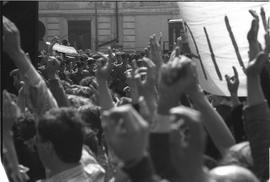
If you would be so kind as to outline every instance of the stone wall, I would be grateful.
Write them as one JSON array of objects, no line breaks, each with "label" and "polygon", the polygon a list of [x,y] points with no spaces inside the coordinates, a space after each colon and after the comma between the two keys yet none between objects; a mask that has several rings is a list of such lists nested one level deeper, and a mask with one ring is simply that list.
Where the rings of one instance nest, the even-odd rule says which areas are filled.
[{"label": "stone wall", "polygon": [[[45,39],[51,40],[56,35],[62,38],[68,38],[68,20],[87,20],[91,21],[91,41],[92,48],[95,48],[95,39],[97,36],[99,44],[116,38],[116,25],[115,6],[115,2],[43,2],[39,2],[39,12],[40,20],[43,22],[47,29]],[[156,33],[156,31],[162,31],[163,35],[167,35],[168,33],[168,29],[167,20],[171,18],[178,18],[178,8],[175,2],[118,2],[119,26],[119,44],[122,45],[125,50],[143,50],[142,44],[145,44],[147,38],[151,32]],[[95,13],[95,6],[97,10],[97,23],[94,21],[96,20]],[[152,22],[146,21],[150,18]],[[97,26],[97,35],[96,32],[96,24]],[[166,37],[165,41],[167,41],[167,36]]]}]

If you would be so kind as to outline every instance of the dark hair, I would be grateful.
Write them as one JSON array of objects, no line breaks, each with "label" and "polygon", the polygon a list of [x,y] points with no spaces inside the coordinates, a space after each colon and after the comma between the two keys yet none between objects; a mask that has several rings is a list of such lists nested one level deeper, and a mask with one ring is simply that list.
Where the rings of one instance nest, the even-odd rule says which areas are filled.
[{"label": "dark hair", "polygon": [[30,113],[25,113],[24,115],[18,118],[14,125],[12,129],[13,129],[13,133],[15,138],[25,141],[28,140],[36,135],[36,129],[35,120],[34,116]]},{"label": "dark hair", "polygon": [[79,60],[76,64],[78,68],[82,68],[83,67],[83,63],[80,61]]},{"label": "dark hair", "polygon": [[99,154],[98,153],[98,139],[95,132],[94,132],[90,127],[86,126],[84,128],[84,144],[88,146],[95,155]]},{"label": "dark hair", "polygon": [[38,40],[43,40],[44,37],[46,32],[46,28],[43,22],[39,20],[38,21]]},{"label": "dark hair", "polygon": [[56,108],[49,111],[39,120],[38,127],[38,132],[41,137],[41,142],[51,141],[53,145],[57,155],[63,162],[70,163],[79,162],[81,158],[83,142],[83,132],[81,119],[77,111],[71,108]]},{"label": "dark hair", "polygon": [[100,145],[101,143],[102,136],[103,130],[101,125],[100,114],[100,107],[92,105],[86,105],[81,107],[80,106],[79,111],[80,113],[83,121],[93,130],[97,131],[97,135],[99,143]]},{"label": "dark hair", "polygon": [[63,41],[62,39],[62,44],[66,46],[68,45],[68,40],[64,39]]}]

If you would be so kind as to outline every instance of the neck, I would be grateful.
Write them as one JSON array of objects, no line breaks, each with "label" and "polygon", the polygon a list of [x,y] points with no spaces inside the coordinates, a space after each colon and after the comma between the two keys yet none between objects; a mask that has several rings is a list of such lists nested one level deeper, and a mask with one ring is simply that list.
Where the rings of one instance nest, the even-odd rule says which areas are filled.
[{"label": "neck", "polygon": [[50,170],[50,174],[49,172],[48,177],[51,177],[60,173],[64,171],[75,167],[81,164],[79,162],[77,163],[68,163],[61,162],[57,163],[56,165],[56,162]]}]

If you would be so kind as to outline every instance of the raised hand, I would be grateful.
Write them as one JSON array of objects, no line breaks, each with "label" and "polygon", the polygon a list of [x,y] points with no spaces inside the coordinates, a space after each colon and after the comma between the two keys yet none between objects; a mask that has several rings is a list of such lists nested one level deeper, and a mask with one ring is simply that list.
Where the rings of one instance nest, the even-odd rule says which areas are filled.
[{"label": "raised hand", "polygon": [[257,54],[255,58],[250,61],[247,68],[247,74],[249,77],[252,76],[259,76],[262,70],[267,63],[269,64],[268,59],[268,55],[264,54],[266,53],[261,52]]},{"label": "raised hand", "polygon": [[156,113],[157,105],[157,100],[158,98],[156,85],[157,81],[156,74],[156,65],[149,59],[145,57],[144,56],[143,60],[145,63],[146,67],[142,67],[137,70],[137,73],[135,77],[137,84],[136,83],[137,87],[139,96],[143,96],[144,99],[146,104],[149,111],[147,119],[150,123],[153,122],[154,122],[154,118]]},{"label": "raised hand", "polygon": [[176,85],[179,87],[178,90],[181,88],[181,90],[185,90],[186,88],[189,84],[192,79],[193,70],[195,66],[191,59],[188,58],[184,56],[178,56],[178,52],[176,48],[176,54],[173,60],[172,60],[167,64],[162,65],[161,74],[160,80],[161,78],[161,84],[165,84],[168,88],[171,86]]},{"label": "raised hand", "polygon": [[170,141],[171,161],[176,171],[176,173],[180,175],[183,181],[199,181],[204,179],[202,175],[204,175],[202,168],[203,162],[203,156],[205,141],[205,135],[202,124],[201,120],[201,116],[199,112],[189,108],[182,106],[171,108],[170,112],[173,117],[170,136]]},{"label": "raised hand", "polygon": [[139,95],[138,91],[138,87],[137,82],[135,77],[136,75],[136,73],[135,73],[138,67],[137,66],[135,58],[134,60],[132,60],[131,68],[132,66],[132,68],[127,70],[125,73],[126,73],[127,82],[130,89],[130,95],[132,99],[133,104],[134,103],[138,103]]},{"label": "raised hand", "polygon": [[259,17],[256,12],[257,11],[251,10],[249,10],[250,14],[252,15],[254,19],[252,21],[251,27],[248,33],[247,37],[249,44],[249,59],[250,61],[255,58],[258,53],[259,52],[261,51],[261,47],[257,39],[258,35],[259,27]]},{"label": "raised hand", "polygon": [[19,52],[21,49],[20,35],[19,31],[14,23],[9,20],[9,19],[4,16],[3,16],[2,20],[3,26],[3,48],[4,52],[5,52],[11,57],[12,57],[14,53]]},{"label": "raised hand", "polygon": [[[181,95],[186,92],[194,92],[199,89],[197,89],[197,85],[196,74],[195,66],[191,59],[188,58],[184,56],[177,56],[178,55],[178,51],[176,51],[176,55],[173,60],[169,61],[168,63],[163,65],[161,69],[158,92],[159,92],[159,100],[158,109],[159,113],[163,111],[160,110],[165,110],[164,114],[170,107],[174,107],[177,106]],[[163,106],[166,105],[166,107]]]},{"label": "raised hand", "polygon": [[147,149],[146,149],[148,141],[148,125],[146,121],[134,110],[132,106],[128,105],[125,105],[118,107],[104,112],[102,116],[102,124],[104,129],[105,137],[108,143],[111,147],[116,155],[126,164],[136,162],[141,160],[146,153]]},{"label": "raised hand", "polygon": [[[249,44],[249,57],[250,61],[248,65],[247,72],[247,73],[249,77],[253,75],[254,76],[258,76],[261,72],[263,68],[263,66],[267,63],[269,50],[270,45],[269,44],[270,41],[269,36],[269,32],[266,32],[265,37],[265,41],[266,45],[265,46],[265,50],[263,54],[262,49],[257,39],[259,28],[259,17],[256,12],[256,11],[251,10],[249,11],[254,18],[252,21],[250,30],[249,31],[247,36]],[[264,11],[262,9],[261,13],[263,18]],[[265,20],[262,21],[265,23]]]},{"label": "raised hand", "polygon": [[176,57],[180,56],[184,42],[183,43],[183,39],[180,35],[180,37],[178,37],[176,42],[174,44],[174,49],[171,54],[169,59],[169,63],[170,62]]},{"label": "raised hand", "polygon": [[239,86],[239,80],[238,73],[235,67],[233,66],[234,75],[230,77],[231,76],[225,75],[225,77],[227,84],[228,89],[231,95],[233,95],[237,96],[237,94]]},{"label": "raised hand", "polygon": [[60,66],[60,61],[56,58],[52,56],[50,56],[47,63],[47,67],[46,70],[47,68],[48,77],[51,78],[55,78],[57,70],[59,70]]},{"label": "raised hand", "polygon": [[[147,96],[156,95],[156,86],[155,88],[157,81],[156,74],[156,65],[148,58],[144,57],[143,60],[146,64],[145,64],[147,69],[143,69],[146,67],[139,68],[138,73],[136,79],[137,77],[137,82],[139,94],[146,97]],[[147,76],[146,77],[146,78],[142,80],[141,77],[143,75]]]},{"label": "raised hand", "polygon": [[[157,66],[158,70],[161,66],[163,62],[160,44],[161,40],[158,41],[156,40],[156,36],[154,33],[151,37],[150,35],[150,58],[154,63]],[[161,39],[161,35],[160,38]]]},{"label": "raised hand", "polygon": [[102,57],[97,60],[97,68],[96,73],[97,81],[100,82],[108,81],[109,78],[112,70],[112,53],[111,48],[108,48],[109,57],[107,57],[103,55],[101,55]]}]

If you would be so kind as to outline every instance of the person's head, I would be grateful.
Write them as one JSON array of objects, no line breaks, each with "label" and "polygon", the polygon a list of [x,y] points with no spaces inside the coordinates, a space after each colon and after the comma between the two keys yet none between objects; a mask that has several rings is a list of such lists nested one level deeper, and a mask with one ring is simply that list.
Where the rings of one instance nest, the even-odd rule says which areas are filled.
[{"label": "person's head", "polygon": [[84,66],[82,62],[77,62],[76,64],[79,72],[80,70],[80,73],[83,69],[83,65]]},{"label": "person's head", "polygon": [[126,97],[131,97],[131,91],[129,86],[126,86],[123,90],[125,94]]},{"label": "person's head", "polygon": [[59,70],[60,72],[64,72],[66,65],[64,61],[60,62],[60,65]]},{"label": "person's head", "polygon": [[56,164],[74,164],[79,162],[81,158],[83,142],[83,133],[81,120],[79,115],[77,111],[70,108],[54,108],[49,111],[42,116],[39,121],[37,127],[37,133],[36,140],[38,152],[41,160],[44,166],[50,169],[55,168]]},{"label": "person's head", "polygon": [[91,126],[92,129],[97,132],[102,129],[100,117],[100,107],[90,104],[82,106],[79,109],[79,111],[81,115],[82,120],[88,125]]},{"label": "person's head", "polygon": [[62,39],[62,45],[69,46],[70,46],[70,42],[69,44],[68,40],[64,39],[63,41]]},{"label": "person's head", "polygon": [[236,165],[241,166],[248,169],[252,171],[253,169],[253,159],[251,153],[250,146],[249,142],[243,142],[236,144],[231,147],[224,156],[219,165],[225,166],[226,165]]},{"label": "person's head", "polygon": [[90,128],[92,127],[85,126],[84,129],[84,144],[89,147],[92,152],[96,155],[98,154],[98,141],[99,143],[97,136],[96,132],[95,132]]},{"label": "person's head", "polygon": [[239,166],[233,165],[229,165],[231,166],[223,166],[217,167],[210,171],[210,175],[214,178],[216,182],[259,182],[259,181],[254,174],[247,169]]},{"label": "person's head", "polygon": [[15,137],[24,141],[26,141],[32,138],[36,135],[36,122],[34,116],[30,113],[25,113],[24,115],[20,116],[14,124],[13,129],[14,137]]}]

